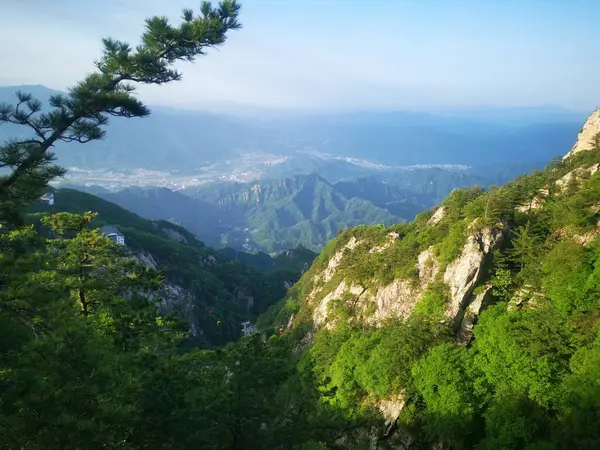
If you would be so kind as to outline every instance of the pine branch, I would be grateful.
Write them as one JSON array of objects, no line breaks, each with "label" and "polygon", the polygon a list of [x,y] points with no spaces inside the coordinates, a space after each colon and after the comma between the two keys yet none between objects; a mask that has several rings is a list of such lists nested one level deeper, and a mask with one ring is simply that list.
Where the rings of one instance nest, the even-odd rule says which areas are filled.
[{"label": "pine branch", "polygon": [[27,195],[20,195],[15,192],[20,189],[27,191],[20,183],[35,180],[39,191],[55,177],[64,174],[64,170],[56,166],[48,166],[54,156],[48,157],[48,150],[59,141],[84,143],[105,138],[105,131],[101,128],[107,124],[109,116],[129,118],[150,115],[150,109],[134,96],[135,87],[131,83],[154,84],[158,85],[180,80],[182,75],[171,66],[178,61],[194,61],[197,56],[203,56],[207,48],[213,48],[224,43],[229,31],[241,28],[238,19],[240,7],[236,0],[224,0],[215,8],[208,2],[203,2],[198,17],[189,8],[182,12],[182,24],[173,27],[166,18],[156,16],[146,20],[146,29],[141,38],[141,44],[134,49],[127,43],[107,38],[102,40],[104,49],[102,58],[95,63],[97,70],[70,89],[68,95],[53,95],[48,102],[55,110],[41,114],[42,106],[40,101],[25,93],[17,92],[17,106],[0,104],[0,124],[5,123],[26,126],[31,129],[36,137],[18,141],[9,141],[0,147],[0,167],[10,167],[13,171],[8,175],[0,178],[0,217],[15,206],[20,207],[36,198],[36,188]]}]

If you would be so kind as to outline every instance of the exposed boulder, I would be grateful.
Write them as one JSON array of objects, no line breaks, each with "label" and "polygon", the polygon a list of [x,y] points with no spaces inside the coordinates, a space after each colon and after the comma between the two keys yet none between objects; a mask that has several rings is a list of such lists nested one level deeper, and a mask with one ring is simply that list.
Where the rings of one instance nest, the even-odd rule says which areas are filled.
[{"label": "exposed boulder", "polygon": [[387,234],[387,239],[385,243],[381,245],[377,246],[374,247],[369,250],[370,253],[381,253],[388,249],[400,236],[399,233],[395,232],[391,232]]},{"label": "exposed boulder", "polygon": [[564,192],[570,183],[574,181],[580,183],[583,178],[592,175],[596,173],[600,167],[600,164],[595,164],[588,167],[579,167],[569,172],[555,182],[560,192]]},{"label": "exposed boulder", "polygon": [[406,402],[405,398],[404,393],[399,393],[401,394],[394,395],[387,398],[378,400],[375,406],[379,411],[385,422],[386,429],[393,425],[397,419],[401,411],[404,407]]},{"label": "exposed boulder", "polygon": [[146,267],[146,268],[154,270],[158,270],[158,264],[155,260],[151,254],[142,251],[134,256],[134,260],[135,259]]},{"label": "exposed boulder", "polygon": [[346,293],[356,297],[355,305],[358,311],[365,313],[364,319],[366,323],[378,325],[388,319],[397,318],[403,319],[408,317],[419,300],[422,292],[421,288],[406,280],[398,279],[387,285],[378,288],[374,294],[362,286],[358,285],[348,286],[345,280],[341,281],[339,285],[322,299],[313,312],[313,323],[315,327],[325,326],[331,329],[335,324],[335,318],[328,318],[328,305],[333,300],[340,300]]},{"label": "exposed boulder", "polygon": [[428,221],[427,225],[431,226],[435,226],[436,225],[445,217],[446,211],[446,206],[442,206],[438,208]]},{"label": "exposed boulder", "polygon": [[422,291],[419,287],[415,287],[410,281],[397,279],[385,286],[379,288],[374,296],[370,295],[364,299],[365,306],[369,306],[373,305],[375,308],[372,316],[367,319],[367,322],[377,325],[389,319],[396,318],[403,319],[408,317],[418,302]]},{"label": "exposed boulder", "polygon": [[202,332],[196,321],[196,316],[194,312],[194,308],[195,300],[193,295],[183,288],[174,284],[164,283],[161,288],[158,305],[158,309],[161,314],[167,314],[175,312],[190,325],[190,334],[195,337],[199,336]]},{"label": "exposed boulder", "polygon": [[588,118],[579,134],[576,142],[572,149],[562,158],[565,159],[581,151],[590,150],[592,147],[592,139],[596,134],[600,132],[600,109],[596,109]]},{"label": "exposed boulder", "polygon": [[544,293],[536,289],[530,284],[525,284],[517,290],[509,302],[507,306],[508,310],[513,310],[522,308],[525,304],[534,305],[536,301],[544,297]]},{"label": "exposed boulder", "polygon": [[543,188],[538,191],[537,195],[533,197],[530,201],[516,207],[516,210],[520,212],[527,212],[535,210],[541,208],[545,200],[549,195],[549,189]]},{"label": "exposed boulder", "polygon": [[473,301],[467,306],[459,329],[457,335],[460,342],[467,343],[472,339],[472,331],[477,317],[490,303],[492,299],[492,285],[485,285],[483,291],[474,296]]},{"label": "exposed boulder", "polygon": [[469,302],[473,291],[482,274],[482,271],[486,257],[493,249],[500,245],[504,237],[506,227],[503,223],[500,227],[486,228],[468,237],[466,244],[458,258],[451,262],[445,271],[443,279],[450,289],[450,300],[447,306],[446,313],[454,322],[455,327],[459,325],[462,321],[465,309]]},{"label": "exposed boulder", "polygon": [[346,250],[353,250],[360,242],[353,236],[344,246],[341,250],[337,251],[334,255],[330,260],[326,269],[323,274],[323,278],[324,282],[330,281],[333,277],[335,273],[337,267],[341,261]]},{"label": "exposed boulder", "polygon": [[[340,299],[347,294],[357,297],[355,302],[357,317],[361,316],[364,321],[376,326],[389,319],[405,319],[411,314],[426,288],[436,279],[439,271],[439,264],[434,255],[433,246],[420,253],[416,264],[420,282],[416,283],[412,280],[397,279],[384,286],[379,286],[374,292],[356,284],[348,285],[347,281],[343,280],[323,297],[313,310],[313,323],[316,328],[323,326],[332,327],[335,323],[335,318],[328,318],[328,306],[331,301]],[[443,282],[449,286],[450,296],[446,312],[456,328],[461,324],[468,305],[475,305],[469,310],[473,317],[479,314],[484,299],[473,298],[472,293],[482,274],[487,255],[502,242],[506,228],[505,224],[499,223],[497,227],[481,229],[468,237],[461,253],[446,269],[443,275]],[[315,288],[310,296],[314,299],[321,288]],[[340,259],[335,256],[337,263],[331,264],[327,267],[336,267]]]},{"label": "exposed boulder", "polygon": [[349,293],[353,295],[360,296],[365,290],[363,287],[354,285],[348,287],[345,280],[342,280],[340,284],[332,291],[326,295],[315,309],[313,313],[313,323],[315,327],[319,327],[325,324],[329,328],[333,327],[335,323],[335,320],[327,321],[329,303],[333,300],[341,299],[344,294]]},{"label": "exposed boulder", "polygon": [[435,247],[431,246],[426,250],[425,250],[419,254],[417,264],[420,282],[425,284],[429,283],[433,281],[437,275],[439,271],[439,264],[435,257],[433,251]]}]

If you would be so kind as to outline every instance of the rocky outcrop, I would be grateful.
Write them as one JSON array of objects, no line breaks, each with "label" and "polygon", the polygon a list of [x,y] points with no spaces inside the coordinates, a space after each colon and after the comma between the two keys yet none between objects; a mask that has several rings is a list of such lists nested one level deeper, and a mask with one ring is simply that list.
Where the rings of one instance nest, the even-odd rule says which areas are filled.
[{"label": "rocky outcrop", "polygon": [[188,323],[190,327],[190,332],[193,337],[198,337],[202,332],[196,321],[196,316],[194,312],[194,304],[195,300],[193,295],[183,288],[174,284],[164,283],[161,288],[158,298],[158,309],[161,314],[168,314],[173,312],[177,313],[180,317]]},{"label": "rocky outcrop", "polygon": [[513,310],[522,308],[526,304],[531,306],[535,305],[536,301],[540,299],[544,298],[544,293],[536,288],[529,284],[525,284],[517,290],[513,296],[510,300],[507,306],[507,310]]},{"label": "rocky outcrop", "polygon": [[347,286],[346,281],[342,280],[340,284],[332,291],[326,295],[315,309],[313,313],[313,323],[315,327],[319,327],[325,324],[329,329],[335,325],[335,320],[327,321],[330,301],[343,298],[344,294],[349,293],[353,295],[360,296],[365,290],[363,287],[354,285]]},{"label": "rocky outcrop", "polygon": [[474,296],[474,300],[467,306],[459,329],[457,333],[457,336],[460,342],[467,343],[472,339],[472,331],[476,321],[477,316],[489,305],[492,299],[492,285],[485,285],[483,291]]},{"label": "rocky outcrop", "polygon": [[182,243],[188,243],[188,241],[182,234],[175,230],[170,228],[163,228],[162,230],[165,235],[169,238],[175,241]]},{"label": "rocky outcrop", "polygon": [[598,224],[596,228],[592,230],[590,230],[584,233],[575,235],[574,236],[575,241],[584,246],[586,246],[593,242],[600,234],[600,224]]},{"label": "rocky outcrop", "polygon": [[400,280],[398,279],[387,285],[379,288],[374,296],[368,296],[371,298],[365,299],[364,303],[366,307],[374,307],[374,313],[365,321],[372,324],[377,325],[389,319],[395,318],[403,319],[408,317],[420,299],[421,291],[420,287],[416,287],[410,282],[406,280]]},{"label": "rocky outcrop", "polygon": [[396,394],[385,399],[381,399],[374,405],[378,409],[385,422],[386,428],[389,428],[397,419],[399,414],[404,407],[405,403],[406,403],[404,393]]},{"label": "rocky outcrop", "polygon": [[[316,328],[323,326],[332,327],[335,323],[335,318],[328,318],[329,310],[328,306],[332,300],[338,300],[349,294],[354,297],[354,305],[356,309],[356,316],[368,323],[376,326],[390,319],[405,319],[411,314],[427,286],[436,280],[439,272],[439,264],[434,255],[434,247],[432,246],[418,255],[416,266],[419,276],[419,281],[398,279],[384,286],[380,286],[374,291],[357,284],[348,285],[347,281],[343,280],[332,290],[327,293],[316,306],[313,312],[313,323]],[[447,305],[446,314],[453,322],[455,329],[459,328],[467,310],[473,318],[478,315],[486,298],[473,297],[472,292],[481,278],[486,260],[488,254],[502,242],[507,227],[503,223],[496,227],[479,230],[468,237],[460,255],[448,265],[443,274],[443,281],[449,287],[450,297]],[[331,274],[341,259],[339,251],[332,259],[326,270]],[[314,289],[311,295],[314,299],[320,290]],[[348,248],[354,248],[356,241],[354,240]],[[324,278],[330,280],[332,275]],[[465,323],[466,329],[471,325]]]},{"label": "rocky outcrop", "polygon": [[158,264],[155,260],[151,254],[142,251],[134,256],[134,259],[143,264],[146,268],[154,270],[158,270]]},{"label": "rocky outcrop", "polygon": [[399,233],[395,232],[391,232],[387,234],[387,238],[385,243],[381,245],[377,246],[374,247],[369,250],[370,253],[381,253],[388,249],[400,236]]},{"label": "rocky outcrop", "polygon": [[418,301],[422,292],[421,287],[415,287],[410,281],[398,279],[387,285],[379,288],[374,294],[362,286],[358,285],[348,286],[345,280],[341,281],[339,285],[322,299],[313,312],[313,323],[315,327],[325,326],[330,329],[336,323],[335,319],[328,316],[329,311],[328,307],[331,301],[340,299],[347,294],[354,296],[354,305],[358,313],[364,314],[364,322],[374,325],[378,325],[386,320],[394,318],[407,318]]},{"label": "rocky outcrop", "polygon": [[562,158],[565,159],[581,151],[589,150],[593,147],[592,140],[595,135],[600,132],[600,109],[597,109],[589,116],[579,134],[576,142],[572,149]]},{"label": "rocky outcrop", "polygon": [[528,212],[536,210],[542,207],[545,200],[549,195],[549,190],[545,188],[541,188],[538,192],[530,201],[516,207],[516,210],[520,212]]},{"label": "rocky outcrop", "polygon": [[556,185],[561,193],[562,193],[566,190],[570,183],[575,182],[580,183],[584,177],[588,177],[596,173],[600,169],[600,164],[595,164],[588,167],[579,167],[569,172],[562,177],[556,181]]},{"label": "rocky outcrop", "polygon": [[419,279],[421,283],[429,283],[433,282],[439,271],[439,264],[435,257],[434,252],[434,247],[430,246],[428,249],[420,253],[418,257],[417,264],[418,271],[419,275]]},{"label": "rocky outcrop", "polygon": [[444,274],[443,279],[450,289],[450,300],[447,305],[446,313],[453,321],[455,327],[461,323],[467,306],[474,300],[471,294],[481,277],[486,257],[492,250],[501,244],[507,227],[504,223],[496,228],[486,228],[468,237],[466,243],[459,257],[449,264]]},{"label": "rocky outcrop", "polygon": [[337,251],[328,263],[328,265],[323,274],[323,281],[328,282],[332,279],[335,273],[336,269],[343,258],[344,252],[347,250],[353,250],[360,242],[353,236],[344,246],[341,250]]},{"label": "rocky outcrop", "polygon": [[446,212],[446,206],[442,206],[438,208],[428,221],[426,225],[433,226],[434,226],[438,224],[445,216]]},{"label": "rocky outcrop", "polygon": [[[196,316],[194,312],[195,297],[185,289],[173,283],[163,282],[158,292],[154,294],[150,295],[149,299],[155,303],[160,314],[164,315],[175,312],[180,317],[188,323],[190,327],[190,332],[193,337],[198,337],[202,332],[196,321]],[[153,270],[159,270],[159,265],[151,254],[143,251],[133,255],[133,259],[142,264],[147,268]]]}]

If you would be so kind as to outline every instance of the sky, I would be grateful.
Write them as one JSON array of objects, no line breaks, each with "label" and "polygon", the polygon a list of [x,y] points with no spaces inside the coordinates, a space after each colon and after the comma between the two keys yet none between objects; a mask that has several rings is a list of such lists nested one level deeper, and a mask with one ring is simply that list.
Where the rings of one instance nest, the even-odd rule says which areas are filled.
[{"label": "sky", "polygon": [[[207,109],[238,105],[275,109],[324,110],[383,109],[435,110],[440,108],[557,106],[580,111],[593,109],[600,104],[600,60],[597,56],[597,25],[600,14],[600,2],[593,0],[242,0],[241,30],[232,32],[225,44],[192,63],[178,64],[183,73],[183,81],[160,87],[141,87],[140,96],[150,104]],[[154,15],[166,15],[176,24],[184,7],[199,8],[200,0],[0,0],[0,85],[40,84],[63,90],[93,70],[93,62],[101,53],[100,38],[109,36],[135,44],[143,30],[144,18]]]}]

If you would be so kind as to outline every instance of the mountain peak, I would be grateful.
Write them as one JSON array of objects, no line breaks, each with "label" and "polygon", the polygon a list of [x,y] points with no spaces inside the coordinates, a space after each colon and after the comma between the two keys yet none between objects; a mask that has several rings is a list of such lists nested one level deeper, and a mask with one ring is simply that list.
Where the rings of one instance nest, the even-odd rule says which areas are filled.
[{"label": "mountain peak", "polygon": [[572,149],[565,155],[564,159],[574,154],[584,150],[589,150],[592,146],[592,140],[594,136],[600,132],[600,107],[590,114],[583,127],[578,134],[578,138]]}]

